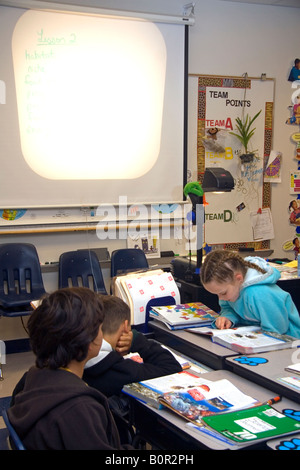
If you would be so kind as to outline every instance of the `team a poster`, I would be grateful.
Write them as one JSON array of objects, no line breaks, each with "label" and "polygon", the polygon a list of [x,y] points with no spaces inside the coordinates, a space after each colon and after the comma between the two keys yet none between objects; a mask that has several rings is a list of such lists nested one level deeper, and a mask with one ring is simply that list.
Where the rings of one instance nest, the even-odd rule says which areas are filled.
[{"label": "team a poster", "polygon": [[[264,184],[264,170],[271,151],[274,84],[273,80],[266,80],[245,78],[205,76],[198,76],[198,117],[197,146],[198,178],[200,182],[205,168],[216,166],[226,169],[233,175],[235,182],[235,188],[232,192],[222,194],[206,193],[205,197],[208,204],[205,208],[205,242],[211,244],[246,243],[255,241],[253,221],[258,219],[252,215],[260,214],[263,218],[262,208],[269,206],[270,202],[270,189],[269,184]],[[242,143],[230,132],[236,132],[236,118],[244,119],[248,113],[250,119],[260,112],[252,127],[256,129],[249,145],[250,149],[254,154],[252,161],[239,157],[244,153]]]}]

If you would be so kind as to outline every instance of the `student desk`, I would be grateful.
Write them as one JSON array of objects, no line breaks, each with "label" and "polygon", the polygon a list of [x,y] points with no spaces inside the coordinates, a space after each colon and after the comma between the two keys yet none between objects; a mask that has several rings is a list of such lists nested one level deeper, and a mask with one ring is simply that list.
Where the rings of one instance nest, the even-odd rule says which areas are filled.
[{"label": "student desk", "polygon": [[[161,450],[175,450],[179,452],[182,450],[208,449],[213,450],[228,450],[265,448],[267,440],[261,443],[247,443],[242,446],[231,445],[213,437],[209,437],[202,432],[188,425],[188,421],[166,408],[158,410],[131,397],[131,405],[132,421],[137,430],[137,434],[143,439],[157,448]],[[227,379],[236,386],[244,393],[264,402],[275,396],[274,392],[249,381],[229,371],[223,370],[204,373],[206,379],[213,380]],[[284,398],[273,406],[279,411],[286,409],[295,409],[300,410],[300,405],[286,398]]]},{"label": "student desk", "polygon": [[[262,386],[270,389],[278,394],[300,403],[300,387],[298,390],[287,384],[279,381],[280,378],[287,377],[298,377],[300,380],[300,375],[294,374],[285,370],[285,368],[294,362],[300,362],[300,348],[295,348],[291,349],[286,349],[264,353],[248,355],[231,356],[226,358],[226,368],[231,370],[235,373]],[[255,361],[255,357],[259,360],[265,359],[267,362],[256,365],[252,365],[251,358]]]},{"label": "student desk", "polygon": [[224,368],[226,364],[226,358],[232,356],[236,356],[236,352],[212,342],[209,336],[194,333],[184,330],[171,330],[161,322],[154,320],[148,322],[148,327],[149,331],[153,332],[155,340],[185,355],[198,362],[202,363],[215,370]]}]

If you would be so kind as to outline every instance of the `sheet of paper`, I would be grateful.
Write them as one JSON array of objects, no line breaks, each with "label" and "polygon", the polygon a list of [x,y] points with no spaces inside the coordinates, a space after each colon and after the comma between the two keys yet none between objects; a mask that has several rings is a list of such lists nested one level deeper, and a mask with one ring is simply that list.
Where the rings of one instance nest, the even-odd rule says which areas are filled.
[{"label": "sheet of paper", "polygon": [[265,208],[257,213],[251,212],[250,217],[251,215],[251,221],[253,232],[253,240],[269,240],[274,238],[274,231],[272,217],[271,212],[269,208]]}]

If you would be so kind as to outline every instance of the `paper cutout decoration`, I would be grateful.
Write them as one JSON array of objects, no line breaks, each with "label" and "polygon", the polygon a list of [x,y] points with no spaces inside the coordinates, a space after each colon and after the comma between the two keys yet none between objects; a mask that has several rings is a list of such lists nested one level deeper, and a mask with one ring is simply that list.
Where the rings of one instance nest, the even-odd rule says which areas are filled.
[{"label": "paper cutout decoration", "polygon": [[292,116],[286,120],[286,124],[294,124],[299,125],[300,123],[300,92],[297,88],[292,95],[292,102],[293,106],[289,106],[289,108],[292,108]]},{"label": "paper cutout decoration", "polygon": [[243,364],[251,366],[255,366],[269,362],[268,361],[268,360],[264,358],[256,357],[251,357],[241,356],[234,359],[234,360],[242,364]]},{"label": "paper cutout decoration", "polygon": [[278,151],[271,150],[266,167],[264,175],[264,182],[281,182],[281,167],[282,153]]},{"label": "paper cutout decoration", "polygon": [[291,138],[296,144],[296,152],[295,156],[296,160],[300,161],[300,133],[296,133],[292,135]]}]

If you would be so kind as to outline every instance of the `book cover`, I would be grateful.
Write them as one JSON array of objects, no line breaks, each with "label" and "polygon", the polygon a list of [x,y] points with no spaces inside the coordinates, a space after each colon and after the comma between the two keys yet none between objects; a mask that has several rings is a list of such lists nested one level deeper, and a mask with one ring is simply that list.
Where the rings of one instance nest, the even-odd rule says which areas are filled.
[{"label": "book cover", "polygon": [[181,328],[181,329],[193,326],[206,326],[211,325],[214,320],[218,317],[217,313],[199,301],[194,303],[190,303],[166,306],[153,307],[150,312],[150,317],[166,324],[171,329]]},{"label": "book cover", "polygon": [[149,270],[145,272],[137,272],[117,277],[114,281],[114,294],[122,299],[129,305],[131,312],[131,325],[137,325],[145,323],[147,309],[147,305],[150,300],[169,296],[174,298],[176,302],[180,302],[180,294],[176,283],[171,273],[158,269],[156,270]]},{"label": "book cover", "polygon": [[225,437],[230,439],[237,443],[242,443],[267,439],[287,434],[299,432],[300,426],[299,422],[279,412],[269,405],[262,405],[247,409],[203,417],[203,422],[211,428],[218,432]]},{"label": "book cover", "polygon": [[136,398],[143,402],[148,404],[156,408],[163,408],[158,398],[165,393],[186,388],[187,387],[196,387],[200,385],[208,385],[211,381],[185,370],[184,371],[139,382],[127,384],[123,387],[123,392],[126,394]]},{"label": "book cover", "polygon": [[204,328],[193,329],[189,330],[194,333],[206,334],[211,336],[213,342],[220,345],[242,354],[248,354],[257,353],[296,347],[300,346],[300,340],[296,338],[286,335],[281,335],[277,333],[264,331],[260,327],[250,326],[241,327],[230,329],[225,329],[221,330]]},{"label": "book cover", "polygon": [[159,402],[184,418],[197,424],[202,425],[202,418],[209,415],[252,406],[258,403],[256,399],[247,395],[242,392],[227,379],[222,379],[217,381],[196,386],[185,387],[184,389],[178,389],[175,391],[165,393],[159,397]]}]

